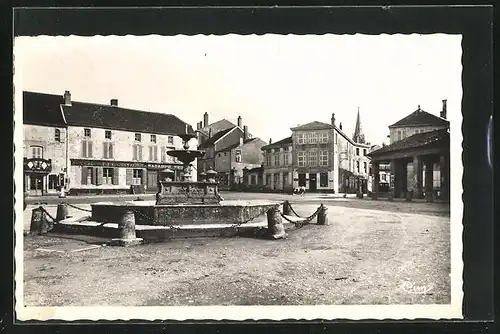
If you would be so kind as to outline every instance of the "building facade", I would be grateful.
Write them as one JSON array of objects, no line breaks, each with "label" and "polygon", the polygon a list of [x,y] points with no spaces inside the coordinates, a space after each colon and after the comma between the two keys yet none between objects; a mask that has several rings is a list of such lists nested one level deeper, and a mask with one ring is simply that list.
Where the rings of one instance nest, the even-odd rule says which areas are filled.
[{"label": "building facade", "polygon": [[[293,191],[293,141],[291,136],[274,143],[270,142],[261,148],[264,157],[264,161],[261,169],[255,169],[256,175],[250,174],[249,184],[255,184],[254,181],[260,181],[266,190],[289,192]],[[259,172],[261,172],[262,178],[259,178]]]},{"label": "building facade", "polygon": [[[24,114],[24,130],[25,161],[32,156],[41,155],[51,160],[52,169],[45,179],[41,180],[42,188],[47,189],[47,193],[56,192],[62,187],[71,194],[92,194],[125,193],[130,191],[131,186],[139,186],[148,191],[157,191],[158,181],[165,177],[166,169],[174,171],[176,180],[182,176],[182,164],[167,154],[169,150],[182,148],[182,141],[176,134],[193,132],[193,128],[173,115],[140,111],[118,107],[118,99],[112,99],[109,105],[72,101],[70,92],[66,91],[64,96],[28,92],[24,92],[23,106]],[[39,125],[33,124],[37,117],[50,119],[40,114],[42,108],[49,110],[51,126],[45,125],[42,130]],[[32,195],[42,195],[42,192],[32,190],[31,172],[25,168],[26,181],[25,190]],[[56,191],[52,191],[56,173],[59,177]],[[191,140],[190,147],[196,148],[198,140]],[[59,115],[62,121],[57,123],[55,115]]]},{"label": "building facade", "polygon": [[[308,191],[341,192],[357,192],[362,186],[365,193],[369,172],[369,159],[368,155],[370,147],[369,143],[365,143],[359,123],[356,128],[355,135],[356,141],[344,134],[341,123],[338,128],[335,123],[335,114],[332,114],[331,123],[325,123],[316,121],[292,128],[292,136],[264,147],[264,188],[271,190],[285,190],[304,186]],[[277,156],[288,156],[287,164],[276,159],[285,159]],[[287,178],[291,177],[289,185],[282,186]],[[280,165],[275,165],[279,161]]]}]

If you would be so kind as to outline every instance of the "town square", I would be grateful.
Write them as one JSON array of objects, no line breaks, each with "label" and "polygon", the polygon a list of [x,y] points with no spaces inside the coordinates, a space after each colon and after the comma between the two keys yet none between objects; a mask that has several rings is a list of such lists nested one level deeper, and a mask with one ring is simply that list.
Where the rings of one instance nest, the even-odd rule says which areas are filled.
[{"label": "town square", "polygon": [[142,307],[394,305],[457,307],[457,262],[453,200],[458,190],[454,172],[460,147],[461,89],[460,36],[443,35],[209,36],[25,37],[18,39],[16,60],[22,70],[16,101],[19,128],[17,185],[19,196],[16,231],[21,232],[22,307],[94,307],[129,306]]}]

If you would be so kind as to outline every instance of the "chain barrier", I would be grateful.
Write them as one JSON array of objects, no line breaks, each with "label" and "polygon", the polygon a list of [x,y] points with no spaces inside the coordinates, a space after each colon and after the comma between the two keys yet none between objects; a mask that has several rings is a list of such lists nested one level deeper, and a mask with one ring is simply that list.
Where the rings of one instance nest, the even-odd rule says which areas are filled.
[{"label": "chain barrier", "polygon": [[309,217],[305,218],[299,216],[292,207],[290,203],[288,203],[288,205],[291,211],[299,218],[304,219],[300,221],[294,221],[290,219],[286,216],[280,211],[280,214],[282,218],[296,226],[296,228],[300,228],[310,223],[318,214],[322,206],[322,205],[311,215]]},{"label": "chain barrier", "polygon": [[81,208],[71,204],[67,203],[64,203],[70,207],[75,208],[75,209],[87,212],[92,212],[92,210],[91,209],[87,209]]}]

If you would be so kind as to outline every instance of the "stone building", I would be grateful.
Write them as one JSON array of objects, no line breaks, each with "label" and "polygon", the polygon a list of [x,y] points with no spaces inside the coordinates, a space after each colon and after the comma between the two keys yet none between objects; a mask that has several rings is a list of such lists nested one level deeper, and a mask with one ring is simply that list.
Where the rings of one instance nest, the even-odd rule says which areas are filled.
[{"label": "stone building", "polygon": [[438,198],[449,201],[449,158],[450,152],[449,123],[446,119],[447,113],[447,101],[443,100],[442,109],[439,117],[424,111],[420,107],[415,111],[404,118],[389,126],[390,131],[391,143],[370,153],[372,160],[374,179],[373,191],[376,196],[379,191],[379,168],[381,164],[390,164],[391,172],[391,194],[395,197],[405,197],[408,193],[414,198],[425,198],[429,201]]},{"label": "stone building", "polygon": [[[366,193],[366,181],[368,177],[370,160],[367,155],[370,147],[369,143],[365,143],[364,135],[362,133],[358,111],[358,122],[354,135],[355,141],[343,132],[341,122],[337,128],[335,121],[335,114],[332,114],[331,123],[325,123],[317,121],[291,128],[292,136],[276,143],[264,146],[264,187],[270,190],[284,190],[288,187],[295,188],[303,185],[308,191],[343,192],[355,192],[362,186]],[[289,156],[289,160],[284,166],[280,159],[279,166],[274,161],[279,154]],[[282,186],[284,176],[291,177],[291,182],[286,188]]]},{"label": "stone building", "polygon": [[212,169],[218,173],[217,178],[220,183],[220,189],[227,189],[233,188],[244,182],[244,171],[261,166],[263,159],[261,148],[266,143],[251,135],[248,130],[248,126],[244,125],[241,116],[238,116],[236,125],[225,119],[209,124],[208,113],[204,113],[204,120],[197,123],[197,131],[200,144],[198,148],[205,151],[205,155],[198,160],[198,173]]},{"label": "stone building", "polygon": [[[175,178],[180,178],[182,168],[180,162],[165,153],[169,150],[182,148],[182,140],[175,135],[193,131],[192,127],[173,115],[136,110],[119,107],[117,99],[112,99],[109,105],[72,101],[70,92],[66,91],[63,96],[28,92],[24,92],[25,158],[37,155],[39,150],[33,147],[41,147],[43,158],[52,159],[52,172],[48,175],[45,188],[51,190],[51,174],[62,174],[56,187],[63,185],[70,194],[97,194],[129,192],[131,185],[138,185],[149,191],[157,191],[157,181],[166,176],[164,172],[167,168],[175,172]],[[26,189],[30,192],[32,182],[29,178],[31,171],[24,169],[28,177]],[[50,124],[44,125],[42,134],[40,119]],[[190,144],[195,149],[197,140],[192,140]],[[60,143],[54,143],[58,135]]]},{"label": "stone building", "polygon": [[[263,172],[263,177],[261,181],[265,188],[269,190],[289,192],[293,190],[293,144],[292,137],[288,137],[274,143],[270,140],[269,144],[261,148],[264,154]],[[258,180],[256,175],[249,174],[251,184],[256,184],[252,181]],[[260,170],[256,170],[257,173]]]}]

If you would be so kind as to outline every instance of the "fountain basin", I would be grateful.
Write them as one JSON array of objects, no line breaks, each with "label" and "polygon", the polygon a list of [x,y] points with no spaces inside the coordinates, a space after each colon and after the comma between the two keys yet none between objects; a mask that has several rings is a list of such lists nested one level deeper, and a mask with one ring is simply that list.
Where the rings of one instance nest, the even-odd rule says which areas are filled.
[{"label": "fountain basin", "polygon": [[243,224],[251,221],[266,213],[269,209],[280,206],[282,202],[272,201],[250,200],[241,201],[237,200],[231,200],[218,203],[208,204],[166,204],[157,205],[155,201],[135,201],[113,202],[103,202],[91,204],[92,210],[92,221],[104,223],[117,223],[125,210],[133,210],[135,213],[135,221],[136,225],[157,225],[161,226],[178,225],[223,224]]}]

